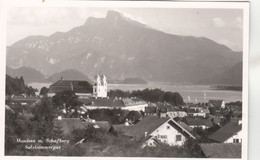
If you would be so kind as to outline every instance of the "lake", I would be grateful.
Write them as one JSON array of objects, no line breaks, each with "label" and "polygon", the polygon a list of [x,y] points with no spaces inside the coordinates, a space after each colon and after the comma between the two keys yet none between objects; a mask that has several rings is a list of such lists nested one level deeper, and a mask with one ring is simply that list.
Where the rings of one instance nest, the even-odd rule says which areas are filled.
[{"label": "lake", "polygon": [[[208,102],[208,100],[213,100],[211,99],[218,100],[223,100],[227,103],[229,102],[242,101],[242,92],[240,91],[220,90],[214,90],[208,85],[182,85],[178,84],[174,85],[160,84],[152,84],[147,84],[108,84],[108,90],[112,90],[119,89],[125,91],[142,90],[146,88],[148,88],[153,89],[158,88],[164,91],[167,91],[176,92],[180,93],[183,98],[185,102]],[[39,90],[39,92],[42,87],[47,87],[48,89],[51,84],[52,83],[29,83],[28,85],[38,89]]]}]

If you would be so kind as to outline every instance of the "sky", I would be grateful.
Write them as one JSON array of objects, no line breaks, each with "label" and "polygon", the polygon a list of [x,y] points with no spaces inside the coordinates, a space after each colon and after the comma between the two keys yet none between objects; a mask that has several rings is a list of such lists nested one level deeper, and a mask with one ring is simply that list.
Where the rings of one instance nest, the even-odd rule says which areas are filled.
[{"label": "sky", "polygon": [[153,28],[170,34],[190,36],[205,37],[210,39],[218,43],[223,44],[235,51],[242,51],[243,31],[243,14],[242,10],[236,9],[189,9],[163,8],[99,8],[53,7],[19,7],[9,9],[7,13],[7,45],[10,45],[30,35],[40,35],[49,36],[57,31],[66,32],[73,28],[84,24],[88,17],[95,17],[100,18],[105,17],[108,10],[115,10],[132,19],[145,24]]}]

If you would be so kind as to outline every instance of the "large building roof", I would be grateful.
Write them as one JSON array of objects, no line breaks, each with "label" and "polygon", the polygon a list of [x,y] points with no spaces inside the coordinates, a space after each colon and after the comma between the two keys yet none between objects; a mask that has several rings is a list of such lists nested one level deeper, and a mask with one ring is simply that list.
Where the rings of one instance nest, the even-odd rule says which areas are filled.
[{"label": "large building roof", "polygon": [[119,107],[126,107],[136,105],[143,104],[147,103],[146,102],[140,99],[137,101],[134,100],[136,99],[132,99],[126,98],[128,99],[109,98],[98,98],[91,97],[84,99],[80,99],[80,100],[85,106],[104,107],[112,107],[110,108]]},{"label": "large building roof", "polygon": [[114,99],[99,98],[95,99],[97,98],[90,98],[86,99],[80,99],[81,102],[86,106],[104,107],[125,107],[125,106],[122,100]]},{"label": "large building roof", "polygon": [[61,92],[67,90],[72,90],[76,93],[93,93],[93,88],[92,84],[86,81],[82,81],[68,80],[60,80],[56,82],[50,86],[48,93],[56,93]]},{"label": "large building roof", "polygon": [[203,152],[207,159],[208,158],[241,158],[241,144],[237,143],[233,144],[221,143],[203,143],[199,144]]},{"label": "large building roof", "polygon": [[225,141],[231,137],[235,134],[242,130],[242,124],[238,124],[237,122],[231,121],[230,122],[218,130],[208,137],[208,139],[210,139],[214,141],[219,142],[221,143]]}]

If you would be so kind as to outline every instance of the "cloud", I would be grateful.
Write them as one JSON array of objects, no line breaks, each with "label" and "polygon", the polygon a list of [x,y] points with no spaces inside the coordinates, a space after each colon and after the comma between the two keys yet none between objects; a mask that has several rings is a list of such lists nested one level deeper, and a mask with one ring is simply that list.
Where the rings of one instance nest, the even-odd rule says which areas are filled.
[{"label": "cloud", "polygon": [[213,26],[217,28],[221,28],[226,26],[226,24],[224,20],[218,17],[214,18],[213,17],[212,22]]},{"label": "cloud", "polygon": [[240,17],[236,17],[231,23],[231,27],[241,29],[243,28],[243,19]]}]

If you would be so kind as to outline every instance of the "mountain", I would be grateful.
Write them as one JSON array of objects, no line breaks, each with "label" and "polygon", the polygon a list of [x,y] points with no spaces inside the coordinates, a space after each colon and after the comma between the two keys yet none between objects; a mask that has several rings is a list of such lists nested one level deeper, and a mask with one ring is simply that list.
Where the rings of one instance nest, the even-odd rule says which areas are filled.
[{"label": "mountain", "polygon": [[92,17],[88,18],[84,24],[74,28],[67,32],[57,32],[48,37],[44,36],[29,36],[7,47],[7,64],[11,67],[29,66],[49,75],[69,69],[74,69],[86,74],[90,77],[94,77],[97,74],[104,74],[112,81],[122,81],[128,77],[138,77],[147,81],[181,83],[194,83],[220,74],[229,69],[242,60],[242,53],[233,51],[227,47],[204,37],[198,37],[174,35],[162,32],[130,19],[115,11],[108,11],[106,18],[96,18]]},{"label": "mountain", "polygon": [[22,76],[25,82],[25,83],[36,82],[44,82],[45,80],[45,78],[43,74],[39,71],[35,69],[28,67],[22,67],[17,69],[13,69],[7,66],[6,69],[6,74],[12,77],[16,77],[20,78]]},{"label": "mountain", "polygon": [[242,71],[243,65],[242,67],[242,62],[239,62],[229,69],[220,74],[213,77],[200,82],[200,83],[207,84],[230,84],[235,85],[242,86],[242,81],[243,77],[242,75]]},{"label": "mountain", "polygon": [[144,80],[139,78],[127,78],[120,83],[125,84],[146,84],[148,83]]},{"label": "mountain", "polygon": [[88,76],[76,70],[70,69],[72,70],[67,70],[57,73],[54,74],[49,77],[48,77],[47,81],[50,82],[54,83],[55,82],[61,79],[62,78],[64,80],[80,80],[87,81],[91,83],[93,83],[88,77]]}]

